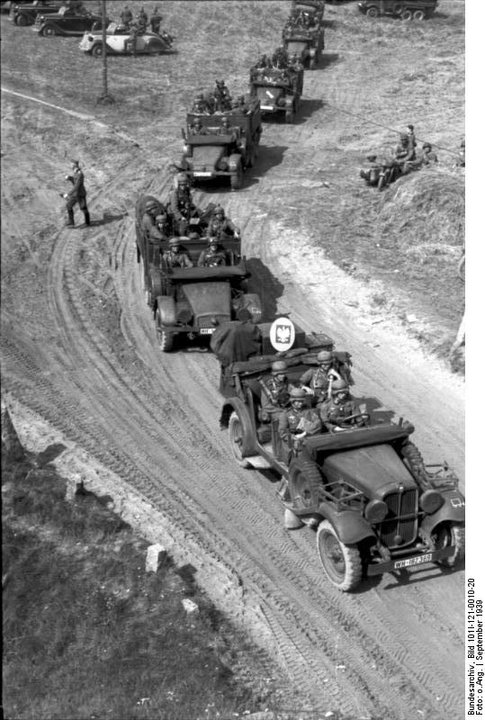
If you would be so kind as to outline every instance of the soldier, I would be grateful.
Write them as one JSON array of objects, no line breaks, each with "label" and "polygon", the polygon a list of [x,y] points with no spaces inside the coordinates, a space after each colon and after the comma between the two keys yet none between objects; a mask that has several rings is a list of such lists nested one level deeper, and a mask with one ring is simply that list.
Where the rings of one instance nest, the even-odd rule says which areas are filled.
[{"label": "soldier", "polygon": [[199,267],[214,267],[227,265],[227,258],[225,250],[216,237],[208,237],[208,248],[202,251],[199,257],[198,264]]},{"label": "soldier", "polygon": [[148,200],[145,207],[145,211],[142,217],[141,225],[144,236],[153,241],[160,241],[166,238],[157,225],[156,218],[161,215],[161,211],[164,209],[158,201],[154,200]]},{"label": "soldier", "polygon": [[188,268],[193,267],[193,263],[188,254],[181,249],[181,242],[184,238],[174,237],[169,239],[169,249],[163,253],[162,258],[169,268]]},{"label": "soldier", "polygon": [[203,125],[200,119],[201,118],[196,117],[193,123],[190,127],[190,133],[198,135],[207,134],[207,130],[206,129]]},{"label": "soldier", "polygon": [[322,431],[322,423],[318,414],[315,410],[305,407],[306,394],[302,388],[293,388],[289,393],[291,405],[290,409],[285,410],[280,414],[279,419],[278,433],[281,439],[291,448],[295,448],[296,442],[301,441],[305,436],[317,434]]},{"label": "soldier", "polygon": [[189,209],[193,207],[191,195],[189,179],[185,174],[181,174],[174,180],[174,187],[170,194],[169,204],[172,216],[177,223],[186,218],[186,215]]},{"label": "soldier", "polygon": [[406,133],[402,133],[400,136],[400,143],[396,148],[394,158],[395,158],[395,162],[399,167],[402,173],[405,174],[411,169],[412,163],[416,157],[415,148]]},{"label": "soldier", "polygon": [[172,224],[169,215],[164,207],[163,209],[155,218],[155,224],[158,231],[162,234],[164,239],[170,237],[172,233]]},{"label": "soldier", "polygon": [[332,383],[338,379],[342,379],[335,366],[334,354],[330,351],[325,350],[318,352],[317,359],[319,367],[315,368],[311,368],[304,372],[300,379],[300,384],[305,391],[314,398],[317,408],[328,398]]},{"label": "soldier", "polygon": [[425,142],[422,146],[422,163],[426,166],[431,165],[438,162],[438,158],[436,153],[432,150],[432,146],[429,142]]},{"label": "soldier", "polygon": [[283,46],[279,46],[275,51],[272,57],[272,64],[274,68],[279,69],[286,69],[288,66],[288,55],[286,51]]},{"label": "soldier", "polygon": [[226,85],[224,80],[216,80],[216,87],[213,94],[216,100],[216,109],[224,111],[231,108],[232,100],[230,93]]},{"label": "soldier", "polygon": [[84,175],[80,168],[79,161],[73,159],[71,162],[72,174],[65,177],[66,180],[71,182],[73,186],[69,193],[65,193],[61,196],[66,200],[66,208],[68,216],[68,221],[65,227],[74,227],[74,208],[77,203],[81,211],[83,212],[86,226],[90,226],[90,216],[86,201],[86,190],[84,184]]},{"label": "soldier", "polygon": [[294,387],[288,380],[286,373],[287,371],[287,364],[283,359],[273,362],[271,369],[271,378],[267,379],[263,378],[258,379],[262,389],[261,396],[261,422],[270,422],[273,417],[278,417],[288,406],[290,399],[290,392]]},{"label": "soldier", "polygon": [[235,109],[243,113],[249,112],[250,109],[246,101],[245,95],[241,95],[234,101],[232,105],[232,109]]},{"label": "soldier", "polygon": [[300,60],[297,53],[295,51],[289,60],[289,65],[293,70],[297,72],[301,71],[304,67]]},{"label": "soldier", "polygon": [[374,154],[370,154],[365,157],[371,163],[369,169],[360,169],[360,176],[370,185],[377,185],[378,183],[381,166],[377,161],[377,156]]},{"label": "soldier", "polygon": [[240,231],[229,218],[225,217],[225,212],[221,206],[217,206],[212,217],[209,222],[207,230],[207,234],[221,240],[226,236],[231,236],[237,239],[240,239]]},{"label": "soldier", "polygon": [[360,426],[364,425],[366,421],[365,417],[358,417],[348,420],[354,416],[360,415],[359,410],[353,398],[350,394],[347,382],[342,379],[338,379],[333,382],[331,392],[331,397],[324,401],[320,408],[320,417],[324,425],[328,430],[332,431],[339,428],[340,424],[348,422],[350,425]]},{"label": "soldier", "polygon": [[133,21],[133,16],[132,11],[127,7],[129,6],[125,6],[120,15],[120,17],[121,25],[128,30],[132,21]]},{"label": "soldier", "polygon": [[416,148],[417,144],[414,132],[414,125],[408,123],[407,128],[407,134],[406,132],[410,145],[414,148]]},{"label": "soldier", "polygon": [[219,127],[217,133],[223,135],[227,135],[231,133],[231,129],[229,123],[229,119],[228,117],[224,117],[221,119],[221,123]]},{"label": "soldier", "polygon": [[159,8],[155,7],[152,15],[150,19],[150,24],[152,32],[159,34],[161,24],[162,20],[162,17],[159,12]]}]

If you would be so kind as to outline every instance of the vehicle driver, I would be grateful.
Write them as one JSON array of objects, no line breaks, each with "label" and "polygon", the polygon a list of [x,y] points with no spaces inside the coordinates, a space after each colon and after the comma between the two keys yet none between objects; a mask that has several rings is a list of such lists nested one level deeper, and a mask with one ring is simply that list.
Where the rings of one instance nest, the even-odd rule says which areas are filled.
[{"label": "vehicle driver", "polygon": [[217,206],[212,217],[209,222],[207,230],[207,235],[215,237],[222,241],[225,236],[229,236],[240,240],[240,229],[234,225],[234,224],[230,219],[225,216],[224,210],[221,206]]},{"label": "vehicle driver", "polygon": [[[347,424],[357,427],[362,426],[366,424],[366,418],[362,416],[353,398],[349,392],[349,387],[346,381],[342,379],[338,379],[333,382],[331,390],[331,397],[324,401],[320,407],[320,417],[325,427],[331,431],[341,429],[340,424]],[[349,420],[349,418],[359,415],[355,419]]]},{"label": "vehicle driver", "polygon": [[226,252],[216,237],[209,237],[208,242],[208,248],[201,252],[198,262],[198,267],[214,267],[227,265],[227,257]]},{"label": "vehicle driver", "polygon": [[271,368],[271,377],[267,378],[260,377],[259,381],[262,390],[261,395],[261,422],[270,422],[273,417],[278,417],[288,406],[290,399],[290,392],[294,386],[289,383],[287,376],[287,363],[282,360],[274,361]]},{"label": "vehicle driver", "polygon": [[193,263],[188,254],[181,248],[181,241],[186,238],[172,237],[169,241],[169,249],[163,253],[162,258],[163,260],[169,268],[188,268],[193,267]]}]

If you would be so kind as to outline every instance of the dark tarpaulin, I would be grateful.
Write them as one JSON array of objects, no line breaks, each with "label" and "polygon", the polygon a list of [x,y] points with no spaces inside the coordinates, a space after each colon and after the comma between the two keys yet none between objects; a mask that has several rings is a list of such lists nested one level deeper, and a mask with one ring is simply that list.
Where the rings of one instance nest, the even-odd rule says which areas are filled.
[{"label": "dark tarpaulin", "polygon": [[212,336],[210,345],[212,350],[220,362],[222,367],[226,367],[234,362],[247,361],[250,357],[261,353],[261,333],[259,328],[255,325],[249,322],[234,321],[229,323],[224,323],[216,329]]}]

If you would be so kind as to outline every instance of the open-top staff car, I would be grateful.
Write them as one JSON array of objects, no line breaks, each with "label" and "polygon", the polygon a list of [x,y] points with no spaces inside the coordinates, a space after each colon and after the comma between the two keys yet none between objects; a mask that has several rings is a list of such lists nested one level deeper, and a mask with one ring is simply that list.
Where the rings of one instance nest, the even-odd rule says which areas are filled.
[{"label": "open-top staff car", "polygon": [[37,2],[11,2],[9,10],[9,19],[19,26],[27,26],[33,24],[38,14],[48,14],[57,13],[61,7],[65,6],[64,0],[37,0]]},{"label": "open-top staff car", "polygon": [[[249,359],[228,363],[227,353],[222,367],[220,388],[225,398],[221,415],[221,427],[227,429],[234,458],[241,466],[273,470],[287,482],[282,499],[295,527],[307,525],[316,530],[317,547],[323,568],[329,580],[343,592],[355,589],[363,577],[402,570],[417,565],[433,563],[449,568],[460,562],[464,552],[464,498],[458,488],[458,480],[447,465],[425,465],[419,451],[409,439],[414,427],[401,419],[395,423],[376,412],[375,417],[366,412],[341,422],[334,432],[329,431],[309,436],[289,446],[280,437],[277,418],[262,423],[261,406],[262,380],[268,379],[272,362],[276,359],[286,359],[289,382],[296,384],[304,371],[316,361],[315,354],[320,348],[316,338],[297,331],[293,348],[282,355],[255,355]],[[351,424],[357,419],[366,423],[359,428]],[[262,325],[263,344],[269,329]]]},{"label": "open-top staff car", "polygon": [[46,37],[51,37],[56,35],[67,36],[79,36],[84,34],[88,30],[95,30],[101,27],[102,20],[101,16],[93,14],[87,11],[83,8],[80,9],[76,8],[72,9],[63,7],[56,13],[46,15],[38,14],[32,29],[40,35]]},{"label": "open-top staff car", "polygon": [[[121,55],[132,54],[135,50],[135,54],[163,54],[171,51],[172,47],[172,42],[168,35],[161,36],[161,35],[148,31],[141,35],[137,35],[134,37],[126,30],[126,26],[111,23],[106,29],[106,50],[107,54]],[[96,57],[101,57],[103,53],[103,39],[101,30],[94,31],[86,31],[79,46],[81,50]],[[133,45],[134,41],[136,45],[134,49]]]},{"label": "open-top staff car", "polygon": [[169,248],[169,239],[154,241],[143,232],[141,220],[148,201],[154,199],[149,196],[141,196],[136,205],[136,226],[137,260],[143,262],[143,278],[147,303],[154,315],[161,351],[168,352],[172,350],[176,339],[211,336],[221,324],[245,316],[256,322],[262,317],[261,302],[257,294],[247,292],[247,281],[250,276],[245,259],[241,254],[241,241],[239,237],[224,237],[223,247],[225,255],[225,264],[213,267],[197,266],[202,251],[207,249],[208,239],[195,233],[179,238],[181,249],[191,260],[193,267],[170,268],[164,259],[164,254]]},{"label": "open-top staff car", "polygon": [[438,4],[438,0],[363,0],[358,3],[358,7],[361,12],[369,17],[378,17],[384,15],[388,15],[401,18],[404,21],[429,19],[433,14]]}]

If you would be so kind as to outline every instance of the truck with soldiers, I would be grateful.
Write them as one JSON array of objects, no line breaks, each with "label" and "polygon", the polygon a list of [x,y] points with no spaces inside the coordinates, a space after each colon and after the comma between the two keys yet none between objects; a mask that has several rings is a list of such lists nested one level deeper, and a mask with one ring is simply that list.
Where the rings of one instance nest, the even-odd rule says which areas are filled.
[{"label": "truck with soldiers", "polygon": [[[257,322],[262,314],[260,298],[257,294],[248,292],[247,281],[250,276],[245,259],[241,254],[241,240],[239,232],[211,235],[206,235],[204,231],[191,232],[187,235],[176,234],[177,224],[172,211],[154,197],[142,195],[136,203],[136,233],[137,259],[142,265],[142,274],[147,303],[154,317],[160,347],[163,352],[170,352],[178,341],[209,338],[218,326],[226,322],[243,318]],[[200,214],[200,221],[208,228],[208,219],[212,214],[212,208],[209,212]],[[151,217],[156,221],[151,225]]]},{"label": "truck with soldiers", "polygon": [[260,103],[261,111],[263,115],[284,113],[286,123],[293,123],[299,108],[303,90],[304,72],[303,65],[295,58],[289,58],[285,48],[281,47],[276,50],[271,59],[264,54],[250,70],[250,96]]},{"label": "truck with soldiers", "polygon": [[[348,382],[342,377],[334,380],[329,397],[316,406],[301,381],[321,353],[335,352],[332,340],[324,335],[306,334],[297,327],[291,350],[270,354],[269,322],[253,328],[250,334],[243,324],[233,324],[232,333],[243,333],[247,349],[246,356],[241,351],[242,342],[229,338],[222,327],[212,338],[213,347],[221,363],[220,391],[224,397],[220,420],[220,427],[228,431],[228,439],[235,461],[243,467],[274,471],[282,479],[278,494],[285,508],[285,525],[289,530],[307,526],[316,532],[317,550],[327,579],[342,592],[355,589],[363,578],[430,563],[446,568],[454,567],[462,561],[464,552],[464,498],[458,488],[458,479],[446,463],[426,466],[418,449],[410,440],[414,427],[402,418],[395,422],[389,411],[367,410],[371,398],[360,404],[348,394]],[[267,406],[267,394],[273,395],[271,406]],[[239,350],[231,357],[231,347]]]},{"label": "truck with soldiers", "polygon": [[232,191],[242,187],[244,170],[252,167],[256,159],[262,130],[260,103],[258,99],[242,96],[233,101],[224,85],[219,83],[215,93],[205,95],[201,93],[196,99],[192,108],[186,117],[186,127],[181,130],[184,141],[183,155],[178,167],[182,170],[195,182],[228,177]]},{"label": "truck with soldiers", "polygon": [[296,3],[283,29],[282,33],[283,45],[289,57],[299,60],[303,66],[313,70],[321,60],[321,54],[325,47],[324,38],[324,30],[322,20],[322,16],[316,10],[312,13],[307,10],[300,9],[306,4]]}]

